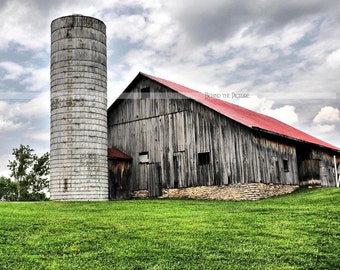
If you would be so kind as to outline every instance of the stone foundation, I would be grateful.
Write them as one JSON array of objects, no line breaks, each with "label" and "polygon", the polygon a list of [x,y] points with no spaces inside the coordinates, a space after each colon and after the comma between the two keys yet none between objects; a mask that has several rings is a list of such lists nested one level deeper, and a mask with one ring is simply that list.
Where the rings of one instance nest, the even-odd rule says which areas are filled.
[{"label": "stone foundation", "polygon": [[[223,186],[203,186],[186,188],[170,189],[163,189],[163,195],[158,198],[195,199],[218,200],[233,200],[237,201],[244,200],[257,200],[266,198],[276,196],[287,194],[292,192],[299,188],[299,186],[293,185],[280,185],[257,183],[252,183],[248,184],[238,184]],[[136,191],[131,194],[131,198],[147,198],[148,194],[147,190],[139,190],[141,191]]]}]

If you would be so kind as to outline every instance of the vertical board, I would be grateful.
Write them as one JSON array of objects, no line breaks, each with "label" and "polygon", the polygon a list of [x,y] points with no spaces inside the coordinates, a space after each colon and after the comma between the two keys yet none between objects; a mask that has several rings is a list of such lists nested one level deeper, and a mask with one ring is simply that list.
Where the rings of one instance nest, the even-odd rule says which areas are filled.
[{"label": "vertical board", "polygon": [[186,156],[186,152],[184,151],[180,151],[182,152],[176,152],[173,154],[174,166],[174,188],[185,187],[189,185],[187,185],[188,173],[188,167],[186,163],[187,158]]},{"label": "vertical board", "polygon": [[153,164],[148,164],[149,170],[149,177],[147,181],[148,183],[148,188],[147,186],[149,197],[158,197],[162,195],[162,187],[161,183],[162,183],[160,176],[161,176],[161,168],[159,164],[157,163],[151,163]]}]

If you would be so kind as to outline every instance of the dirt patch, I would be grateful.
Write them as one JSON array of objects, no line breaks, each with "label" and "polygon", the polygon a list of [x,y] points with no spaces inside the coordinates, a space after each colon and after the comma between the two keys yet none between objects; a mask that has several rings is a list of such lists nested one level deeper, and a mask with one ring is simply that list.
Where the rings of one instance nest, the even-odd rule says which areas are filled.
[{"label": "dirt patch", "polygon": [[[163,189],[163,194],[160,198],[179,198],[196,199],[219,200],[257,200],[274,196],[277,196],[290,193],[299,188],[299,186],[291,185],[280,185],[257,183],[251,183],[249,184],[238,184],[223,186],[203,186],[186,188],[168,189]],[[148,193],[145,189],[140,191],[136,191],[132,193],[132,198],[148,198]]]}]

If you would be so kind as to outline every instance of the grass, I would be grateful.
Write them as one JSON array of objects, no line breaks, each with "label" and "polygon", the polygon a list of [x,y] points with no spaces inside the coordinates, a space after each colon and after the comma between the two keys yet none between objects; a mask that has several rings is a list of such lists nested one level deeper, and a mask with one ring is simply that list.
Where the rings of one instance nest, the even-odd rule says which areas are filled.
[{"label": "grass", "polygon": [[0,269],[340,269],[340,189],[332,188],[319,188],[317,189],[304,189],[289,195],[258,201],[236,202],[181,200],[139,200],[104,202],[28,202],[0,203]]}]

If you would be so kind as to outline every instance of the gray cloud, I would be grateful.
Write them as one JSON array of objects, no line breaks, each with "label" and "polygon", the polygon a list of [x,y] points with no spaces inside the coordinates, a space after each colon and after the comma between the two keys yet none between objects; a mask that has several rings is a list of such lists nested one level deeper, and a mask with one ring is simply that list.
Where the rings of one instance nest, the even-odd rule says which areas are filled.
[{"label": "gray cloud", "polygon": [[196,3],[199,1],[189,0],[179,4],[169,4],[173,14],[178,20],[182,28],[189,37],[195,42],[200,43],[204,43],[215,40],[220,41],[231,36],[243,28],[247,28],[249,33],[254,33],[264,35],[269,34],[293,22],[300,21],[316,16],[321,16],[328,14],[339,15],[339,1],[329,0],[320,1],[316,0],[285,1],[279,0],[250,1],[246,0],[228,1],[211,0],[209,3]]}]

